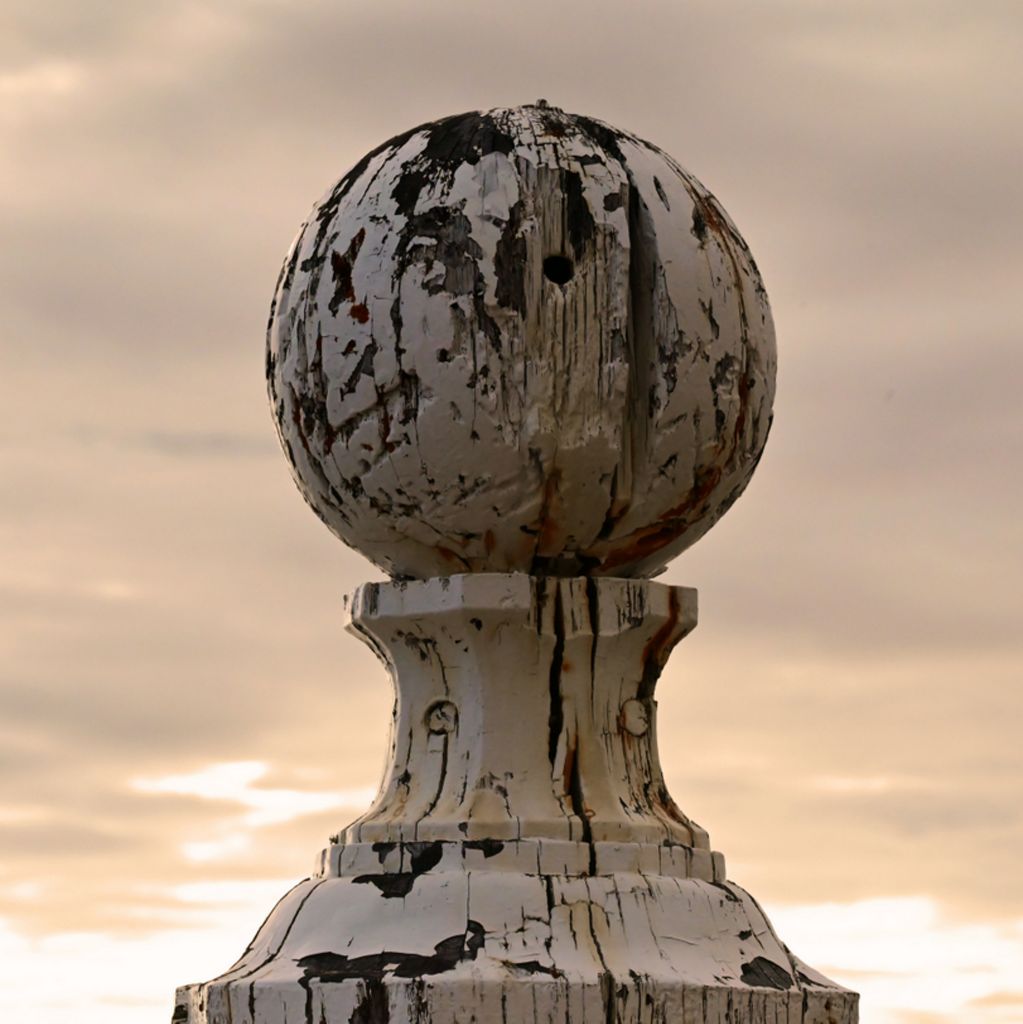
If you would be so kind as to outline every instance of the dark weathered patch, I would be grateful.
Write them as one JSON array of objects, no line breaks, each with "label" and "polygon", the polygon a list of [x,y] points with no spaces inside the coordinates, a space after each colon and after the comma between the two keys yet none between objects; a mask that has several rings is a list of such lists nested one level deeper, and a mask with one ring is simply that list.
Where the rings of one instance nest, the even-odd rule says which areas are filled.
[{"label": "dark weathered patch", "polygon": [[342,302],[354,303],[356,298],[352,276],[354,264],[365,238],[365,229],[361,228],[351,240],[345,252],[341,253],[335,250],[331,254],[331,266],[334,279],[334,293],[328,304],[328,308],[332,314],[336,314]]},{"label": "dark weathered patch", "polygon": [[617,1002],[616,998],[614,978],[610,970],[603,970],[599,976],[600,989],[604,1008],[604,1024],[618,1024]]},{"label": "dark weathered patch", "polygon": [[[483,257],[483,251],[471,236],[471,222],[460,210],[442,205],[435,205],[419,214],[411,216],[403,229],[395,250],[395,276],[401,275],[413,262],[423,262],[429,270],[435,261],[443,264],[447,271],[442,284],[429,286],[430,295],[443,290],[455,295],[471,293],[478,273],[477,262]],[[424,239],[433,244],[424,243]]]},{"label": "dark weathered patch", "polygon": [[[411,891],[418,877],[430,870],[438,864],[443,854],[443,843],[438,841],[430,842],[414,842],[406,844],[405,849],[410,853],[410,870],[403,872],[393,872],[378,874],[365,874],[356,876],[351,880],[356,884],[370,884],[376,887],[385,898],[403,898]],[[393,843],[375,843],[373,848],[382,864],[395,847]]]},{"label": "dark weathered patch", "polygon": [[429,130],[434,122],[428,122],[410,129],[387,140],[371,150],[346,172],[334,187],[327,199],[315,212],[317,226],[313,260],[323,259],[319,254],[330,225],[342,202],[353,186],[363,175],[374,159],[385,152],[396,153],[413,137]]},{"label": "dark weathered patch", "polygon": [[597,679],[598,642],[600,634],[600,615],[598,586],[593,576],[587,576],[585,586],[588,619],[592,640],[590,652],[590,674],[593,679]]},{"label": "dark weathered patch", "polygon": [[713,881],[710,884],[721,890],[725,897],[728,901],[740,904],[743,902],[741,898],[726,885],[723,882]]},{"label": "dark weathered patch", "polygon": [[483,852],[485,858],[489,859],[502,851],[504,847],[504,842],[494,839],[469,840],[464,843],[464,848],[469,849],[478,850]]},{"label": "dark weathered patch", "polygon": [[412,167],[402,171],[396,184],[391,194],[395,202],[398,213],[406,217],[411,217],[422,189],[430,180],[430,174],[425,170],[418,167]]},{"label": "dark weathered patch", "polygon": [[563,972],[556,967],[544,965],[536,960],[514,962],[512,961],[505,960],[500,961],[503,965],[514,973],[522,973],[532,975],[544,975],[557,978],[563,976]]},{"label": "dark weathered patch", "polygon": [[376,979],[368,979],[365,983],[365,991],[349,1019],[349,1024],[389,1024],[390,1019],[388,994],[384,982]]},{"label": "dark weathered patch", "polygon": [[776,963],[762,956],[758,956],[751,961],[742,965],[741,981],[748,985],[758,987],[768,987],[782,990],[792,988],[794,980],[788,971]]},{"label": "dark weathered patch", "polygon": [[316,980],[322,984],[337,983],[350,979],[381,980],[386,977],[411,978],[441,974],[452,969],[462,962],[475,960],[484,943],[485,929],[478,922],[470,920],[464,933],[453,935],[435,944],[433,955],[388,951],[356,957],[329,952],[308,955],[297,960],[305,982]]},{"label": "dark weathered patch", "polygon": [[[378,351],[378,347],[375,341],[370,341],[362,351],[354,368],[342,385],[339,397],[343,398],[355,391],[362,377],[373,377],[374,360]],[[311,432],[311,425],[306,432]],[[328,422],[324,416],[323,422]]]},{"label": "dark weathered patch", "polygon": [[558,138],[564,137],[569,131],[568,123],[571,119],[571,115],[566,116],[563,109],[552,107],[544,101],[529,106],[539,117],[543,125],[544,131],[553,137]]},{"label": "dark weathered patch", "polygon": [[719,338],[720,334],[720,325],[714,316],[713,299],[710,299],[706,302],[700,301],[701,308],[707,318],[709,327],[710,327],[712,336],[715,340]]},{"label": "dark weathered patch", "polygon": [[624,166],[626,162],[620,144],[630,137],[602,122],[580,115],[573,115],[573,120],[578,127],[590,140],[610,154]]},{"label": "dark weathered patch", "polygon": [[476,164],[482,156],[497,152],[508,155],[516,145],[514,137],[501,129],[496,120],[491,114],[477,111],[473,111],[437,120],[430,128],[428,140],[421,156],[423,160],[433,164],[435,168],[450,171],[463,163]]},{"label": "dark weathered patch", "polygon": [[405,872],[403,873],[377,874],[368,874],[353,877],[352,882],[356,884],[370,884],[376,887],[385,898],[404,898],[412,890],[417,876],[411,873]]},{"label": "dark weathered patch", "polygon": [[522,230],[524,203],[520,199],[511,207],[494,254],[494,267],[496,278],[496,298],[499,305],[511,308],[521,314],[525,313],[526,298],[525,279],[527,249]]},{"label": "dark weathered patch", "polygon": [[657,176],[653,176],[653,183],[659,198],[666,209],[670,211],[671,206],[663,187]]},{"label": "dark weathered patch", "polygon": [[[553,626],[555,637],[555,642],[551,657],[549,676],[548,756],[552,766],[555,764],[561,735],[564,728],[564,711],[560,686],[565,643],[564,615],[560,588],[555,581],[541,580],[538,589],[538,602],[545,596],[546,586],[551,585],[554,590]],[[538,607],[538,625],[542,624],[542,607]]]},{"label": "dark weathered patch", "polygon": [[620,208],[623,204],[623,200],[620,192],[605,194],[603,201],[603,205],[605,212],[612,212]]},{"label": "dark weathered patch", "polygon": [[[501,347],[501,330],[487,309],[485,301],[486,283],[479,265],[484,253],[471,234],[472,223],[460,210],[442,205],[436,205],[410,217],[402,229],[395,251],[393,276],[396,281],[401,279],[411,265],[422,264],[428,273],[437,261],[444,266],[445,272],[441,282],[426,287],[428,294],[446,293],[453,296],[469,296],[475,316],[476,326],[496,349]],[[399,305],[392,307],[391,316],[395,331],[397,348],[401,348],[401,313]]]},{"label": "dark weathered patch", "polygon": [[405,848],[410,852],[410,869],[415,876],[430,870],[438,864],[443,854],[444,844],[438,841],[407,843]]},{"label": "dark weathered patch", "polygon": [[423,150],[402,169],[391,193],[399,213],[407,217],[412,216],[423,187],[439,180],[451,180],[459,165],[466,164],[475,165],[481,157],[496,152],[507,155],[515,147],[514,137],[502,130],[492,115],[474,111],[448,117],[420,127],[427,133],[426,145]]},{"label": "dark weathered patch", "polygon": [[820,982],[813,979],[808,976],[803,972],[797,969],[796,972],[796,977],[799,983],[805,986],[808,986],[820,988],[824,987]]},{"label": "dark weathered patch", "polygon": [[[564,728],[564,696],[561,690],[561,676],[568,663],[564,659],[566,632],[565,614],[560,586],[555,585],[555,597],[553,623],[555,642],[550,671],[549,756],[553,767]],[[596,875],[596,847],[593,840],[590,818],[586,806],[579,760],[576,755],[577,741],[566,747],[561,778],[564,793],[581,828],[581,839],[589,848],[588,874]]]},{"label": "dark weathered patch", "polygon": [[706,243],[707,231],[707,224],[704,218],[700,205],[694,204],[692,215],[692,225],[691,229],[692,233],[697,239],[701,246]]},{"label": "dark weathered patch", "polygon": [[576,171],[563,171],[562,186],[565,198],[565,218],[569,242],[576,258],[580,257],[592,242],[596,231],[596,224],[591,210],[585,197],[582,177]]},{"label": "dark weathered patch", "polygon": [[[694,204],[691,231],[698,240],[701,246],[705,244],[708,232],[713,232],[724,240],[746,251],[746,244],[728,224],[721,208],[714,196],[706,192],[700,192],[686,185]],[[738,271],[733,254],[728,251],[736,273],[736,284],[740,284]]]}]

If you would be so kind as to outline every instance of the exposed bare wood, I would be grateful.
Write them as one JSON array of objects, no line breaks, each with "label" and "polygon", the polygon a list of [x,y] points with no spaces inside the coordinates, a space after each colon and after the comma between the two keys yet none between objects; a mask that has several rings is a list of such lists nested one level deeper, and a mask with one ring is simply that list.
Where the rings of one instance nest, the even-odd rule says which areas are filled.
[{"label": "exposed bare wood", "polygon": [[533,574],[649,576],[707,531],[745,488],[767,439],[774,389],[774,335],[766,293],[748,247],[713,195],[655,146],[597,121],[540,105],[455,116],[414,129],[382,145],[357,165],[315,206],[283,266],[268,333],[268,384],[280,436],[306,499],[333,531],[391,573],[424,578],[464,571],[521,571]]},{"label": "exposed bare wood", "polygon": [[285,898],[232,971],[206,985],[180,991],[181,1019],[194,1024],[264,1024],[338,1022],[606,1022],[726,1021],[730,1024],[854,1024],[856,997],[806,967],[788,952],[753,899],[725,876],[724,858],[711,850],[706,832],[680,812],[664,786],[656,745],[654,685],[669,652],[696,624],[696,591],[643,581],[480,574],[363,586],[351,602],[349,628],[372,645],[392,673],[396,689],[389,768],[374,806],[320,854],[315,875]]},{"label": "exposed bare wood", "polygon": [[363,586],[347,604],[348,628],[378,653],[396,687],[389,763],[373,807],[337,834],[317,860],[315,874],[283,897],[234,968],[211,982],[180,988],[174,1021],[184,1024],[857,1024],[857,997],[807,967],[785,949],[752,896],[726,878],[724,858],[667,793],[657,750],[655,685],[672,648],[696,626],[696,591],[645,579],[707,531],[742,492],[767,441],[774,389],[774,337],[766,295],[748,248],[715,199],[666,154],[626,132],[542,104],[462,115],[415,128],[369,154],[313,209],[282,269],[269,325],[267,376],[278,431],[301,490],[325,524],[395,577]]}]

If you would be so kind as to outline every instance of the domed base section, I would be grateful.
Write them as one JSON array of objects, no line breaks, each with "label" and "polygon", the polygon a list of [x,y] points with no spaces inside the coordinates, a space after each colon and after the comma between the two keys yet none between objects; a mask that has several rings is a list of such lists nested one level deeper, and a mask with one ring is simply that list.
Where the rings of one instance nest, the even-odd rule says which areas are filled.
[{"label": "domed base section", "polygon": [[283,897],[237,964],[219,979],[179,990],[174,1024],[853,1024],[858,1000],[789,955],[752,897],[726,880],[724,857],[669,797],[657,756],[654,685],[669,651],[696,623],[696,591],[642,581],[532,578],[516,574],[483,574],[426,581],[366,585],[351,603],[351,628],[385,658],[397,685],[390,764],[376,803],[320,855],[317,873]]},{"label": "domed base section", "polygon": [[309,879],[296,886],[276,906],[238,963],[217,980],[179,988],[173,1024],[588,1024],[857,1024],[857,996],[813,971],[788,952],[753,898],[733,883],[619,871],[604,875],[522,874],[512,871],[414,871]]}]

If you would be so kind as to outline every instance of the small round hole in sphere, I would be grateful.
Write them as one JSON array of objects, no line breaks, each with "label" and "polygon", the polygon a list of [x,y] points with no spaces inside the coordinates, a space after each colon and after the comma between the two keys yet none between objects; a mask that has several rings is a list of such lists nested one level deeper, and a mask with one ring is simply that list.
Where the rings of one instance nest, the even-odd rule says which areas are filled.
[{"label": "small round hole in sphere", "polygon": [[553,255],[545,258],[543,262],[543,270],[546,278],[556,284],[563,285],[573,278],[574,270],[573,262],[568,258],[560,255]]},{"label": "small round hole in sphere", "polygon": [[273,413],[286,455],[306,499],[334,532],[396,578],[428,578],[478,572],[631,578],[651,577],[716,523],[747,485],[766,441],[774,395],[775,339],[767,295],[748,248],[718,201],[675,161],[628,132],[548,105],[468,112],[421,125],[377,148],[323,196],[286,259],[268,331],[266,367]]}]

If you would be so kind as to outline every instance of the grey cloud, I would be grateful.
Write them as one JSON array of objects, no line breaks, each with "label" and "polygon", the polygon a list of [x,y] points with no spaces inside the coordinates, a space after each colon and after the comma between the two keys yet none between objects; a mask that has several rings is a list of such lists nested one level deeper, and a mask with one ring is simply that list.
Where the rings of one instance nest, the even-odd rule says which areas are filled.
[{"label": "grey cloud", "polygon": [[221,432],[155,432],[142,436],[141,443],[159,453],[177,457],[201,456],[224,457],[242,457],[276,455],[278,448],[269,436],[259,438]]},{"label": "grey cloud", "polygon": [[121,0],[113,0],[101,6],[86,6],[74,4],[39,5],[27,0],[10,0],[5,6],[0,19],[3,60],[9,66],[18,66],[19,61],[26,63],[48,56],[85,57],[95,60],[121,52],[123,48],[137,33],[140,25],[157,23],[166,17],[174,3],[156,0],[143,6]]}]

